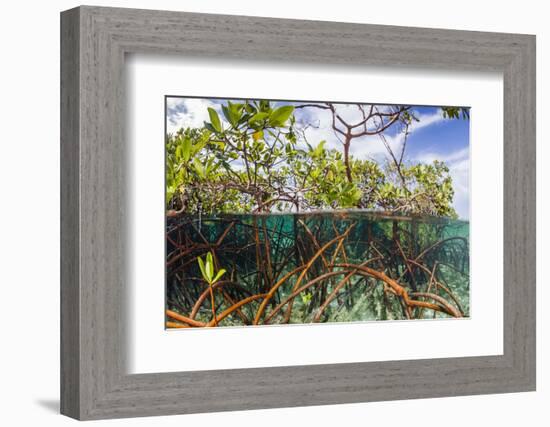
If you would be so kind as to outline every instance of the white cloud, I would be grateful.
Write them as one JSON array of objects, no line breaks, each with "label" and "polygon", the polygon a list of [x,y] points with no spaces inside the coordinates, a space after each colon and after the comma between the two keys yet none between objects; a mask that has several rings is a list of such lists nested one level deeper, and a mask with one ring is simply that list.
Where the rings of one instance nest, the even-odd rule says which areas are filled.
[{"label": "white cloud", "polygon": [[436,160],[445,161],[446,163],[453,162],[462,161],[460,160],[468,159],[469,155],[469,147],[465,147],[446,154],[430,152],[424,152],[420,153],[415,156],[415,160],[425,163],[430,163]]},{"label": "white cloud", "polygon": [[308,108],[303,110],[297,110],[296,115],[299,125],[305,127],[304,134],[308,143],[315,146],[322,141],[326,141],[326,148],[341,148],[341,144],[332,128],[331,113],[326,110],[315,108]]},{"label": "white cloud", "polygon": [[210,121],[207,108],[211,107],[221,112],[220,105],[208,99],[190,98],[167,98],[167,133],[173,133],[183,127],[202,127],[205,121]]},{"label": "white cloud", "polygon": [[[374,159],[386,158],[388,155],[387,151],[379,136],[373,136],[371,137],[365,137],[367,144],[358,144],[363,151],[354,151],[354,154],[361,156],[361,155],[376,158]],[[434,125],[442,121],[444,116],[438,111],[432,114],[415,114],[419,121],[413,121],[408,128],[409,136],[421,129]],[[392,135],[384,135],[385,138],[392,151],[397,155],[402,149],[405,138],[405,132],[399,132]]]},{"label": "white cloud", "polygon": [[[315,145],[322,140],[327,140],[327,148],[341,148],[341,143],[339,137],[332,128],[332,116],[330,111],[314,108],[309,108],[304,113],[308,123],[316,123],[319,125],[308,127],[305,132],[305,136],[310,144]],[[363,159],[370,158],[381,161],[387,158],[388,152],[379,136],[375,135],[371,136],[367,135],[353,140],[349,151],[357,158]],[[442,121],[443,117],[440,111],[430,114],[416,114],[419,121],[413,121],[409,128],[409,133],[411,134],[423,128],[433,125]],[[362,115],[359,109],[353,104],[337,105],[336,108],[338,113],[343,119],[349,123],[359,123],[362,119]],[[392,151],[396,154],[400,152],[405,136],[403,132],[398,132],[391,135],[385,132],[385,138]]]},{"label": "white cloud", "polygon": [[469,146],[446,154],[439,154],[431,152],[419,153],[413,160],[423,163],[431,163],[435,160],[443,161],[449,167],[449,171],[453,181],[453,187],[455,191],[453,202],[453,206],[457,212],[460,218],[469,219],[470,203],[470,169]]}]

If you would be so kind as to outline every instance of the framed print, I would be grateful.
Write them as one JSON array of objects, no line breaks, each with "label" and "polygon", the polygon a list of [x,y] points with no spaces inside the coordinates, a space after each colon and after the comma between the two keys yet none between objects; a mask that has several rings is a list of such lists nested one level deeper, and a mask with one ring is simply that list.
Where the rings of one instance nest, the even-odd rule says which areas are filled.
[{"label": "framed print", "polygon": [[62,165],[61,412],[78,420],[266,408],[535,390],[535,38],[531,36],[82,6],[61,14],[61,159]]},{"label": "framed print", "polygon": [[[468,215],[468,181],[453,189],[453,178],[469,161],[469,108],[348,103],[192,98],[167,96],[167,120],[172,131],[166,135],[166,189],[167,213],[166,238],[166,305],[169,328],[240,326],[455,317],[469,317],[469,223],[456,212]],[[440,159],[459,157],[459,163],[424,159],[430,154],[423,145],[438,139],[446,139]],[[433,133],[415,139],[422,127],[429,127]],[[406,147],[418,150],[413,160]],[[454,197],[465,205],[451,206]],[[453,140],[445,138],[443,131],[456,136]],[[209,296],[210,309],[203,309]],[[207,114],[209,121],[197,122]]]}]

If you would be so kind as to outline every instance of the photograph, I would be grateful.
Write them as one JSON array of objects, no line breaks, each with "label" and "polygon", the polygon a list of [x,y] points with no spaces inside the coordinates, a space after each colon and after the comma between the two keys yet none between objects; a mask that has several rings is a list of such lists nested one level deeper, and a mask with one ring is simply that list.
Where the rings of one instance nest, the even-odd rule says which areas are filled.
[{"label": "photograph", "polygon": [[469,107],[429,106],[253,99],[225,99],[166,96],[165,181],[166,193],[166,329],[205,327],[273,325],[395,320],[468,318],[470,314],[469,246],[469,153],[470,111]]},{"label": "photograph", "polygon": [[[20,6],[21,19],[7,19],[5,39],[17,54],[7,70],[8,111],[15,113],[5,147],[22,151],[6,157],[14,178],[4,180],[18,197],[5,203],[15,214],[5,222],[8,235],[7,287],[17,303],[28,286],[29,242],[52,243],[36,257],[40,281],[24,304],[7,304],[10,322],[28,312],[41,322],[40,342],[9,326],[6,335],[15,338],[6,391],[24,396],[8,408],[7,418],[28,425],[58,425],[76,420],[108,420],[130,426],[153,416],[166,425],[185,420],[206,425],[312,424],[331,427],[359,419],[388,424],[389,409],[393,424],[424,425],[428,419],[446,420],[449,427],[478,422],[484,411],[503,427],[545,416],[550,387],[541,387],[540,329],[547,325],[541,305],[545,268],[538,247],[549,241],[541,229],[539,173],[547,173],[539,139],[541,78],[550,74],[539,51],[550,32],[540,5],[484,7],[477,3],[453,9],[400,1],[383,8],[361,3],[254,2],[250,7],[216,0],[202,0],[195,5],[146,2],[133,9],[121,2],[100,6],[65,4],[57,12],[46,2]],[[58,104],[28,118],[30,98]],[[42,133],[17,144],[28,124]],[[35,364],[20,355],[34,355],[41,348]],[[39,64],[39,80],[28,74]],[[41,209],[56,200],[58,209]]]}]

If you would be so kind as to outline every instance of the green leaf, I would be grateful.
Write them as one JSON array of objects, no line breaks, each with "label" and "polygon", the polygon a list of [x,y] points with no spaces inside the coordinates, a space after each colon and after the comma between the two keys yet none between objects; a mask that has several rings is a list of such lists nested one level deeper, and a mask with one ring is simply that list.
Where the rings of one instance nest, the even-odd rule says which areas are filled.
[{"label": "green leaf", "polygon": [[184,138],[181,145],[181,153],[184,161],[186,162],[190,159],[192,143],[190,138]]},{"label": "green leaf", "polygon": [[212,281],[212,283],[216,283],[223,274],[225,274],[226,270],[222,268],[223,269],[220,269]]},{"label": "green leaf", "polygon": [[311,301],[312,299],[312,295],[310,294],[300,294],[302,301],[304,305],[308,305]]},{"label": "green leaf", "polygon": [[249,119],[249,123],[252,124],[254,124],[260,122],[265,119],[269,116],[269,114],[265,112],[259,112],[255,114]]},{"label": "green leaf", "polygon": [[231,116],[231,114],[228,108],[224,105],[222,105],[222,111],[224,116],[229,123],[233,126],[235,126],[234,122]]},{"label": "green leaf", "polygon": [[209,282],[212,282],[212,278],[214,274],[214,265],[212,255],[211,251],[210,253],[209,251],[206,257],[206,270],[209,280]]},{"label": "green leaf", "polygon": [[242,117],[244,106],[244,104],[240,103],[235,104],[228,101],[228,110],[229,112],[235,127],[237,127]]},{"label": "green leaf", "polygon": [[208,111],[212,127],[213,127],[216,132],[221,132],[222,130],[221,122],[217,112],[212,108],[208,106]]},{"label": "green leaf", "polygon": [[177,161],[179,161],[182,157],[182,146],[180,145],[178,145],[175,150],[174,153],[176,162]]},{"label": "green leaf", "polygon": [[200,141],[197,143],[192,145],[192,153],[193,155],[199,152],[206,146],[207,142],[205,139],[204,141]]},{"label": "green leaf", "polygon": [[282,106],[272,111],[270,115],[269,121],[272,126],[284,126],[286,122],[294,111],[294,106]]},{"label": "green leaf", "polygon": [[222,111],[227,121],[235,128],[237,127],[241,118],[243,104],[233,104],[229,100],[227,106],[222,105]]},{"label": "green leaf", "polygon": [[326,143],[325,139],[324,141],[323,139],[312,152],[311,154],[313,158],[317,158],[321,156],[323,154],[324,150],[324,146]]},{"label": "green leaf", "polygon": [[223,151],[226,145],[225,142],[221,141],[215,141],[215,140],[210,142],[211,144],[216,146],[217,147],[222,151]]},{"label": "green leaf", "polygon": [[193,165],[195,170],[200,177],[204,179],[206,178],[205,169],[201,162],[200,161],[196,156],[194,159],[193,157]]},{"label": "green leaf", "polygon": [[206,271],[204,263],[201,257],[197,257],[197,259],[201,273],[203,277],[206,281],[208,281],[208,277]]},{"label": "green leaf", "polygon": [[210,131],[210,132],[215,133],[217,132],[215,128],[214,128],[212,124],[205,121],[204,123],[204,127]]}]

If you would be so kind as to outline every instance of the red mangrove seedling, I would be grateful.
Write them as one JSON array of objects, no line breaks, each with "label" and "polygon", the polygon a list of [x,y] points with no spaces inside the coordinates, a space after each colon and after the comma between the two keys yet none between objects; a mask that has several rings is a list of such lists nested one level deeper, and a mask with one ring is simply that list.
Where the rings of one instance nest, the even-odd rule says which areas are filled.
[{"label": "red mangrove seedling", "polygon": [[218,325],[216,315],[215,296],[214,298],[213,286],[223,275],[227,271],[222,268],[215,273],[212,253],[208,252],[206,256],[204,262],[201,257],[197,257],[197,259],[203,278],[207,283],[209,287],[211,302],[212,314],[215,327]]}]

